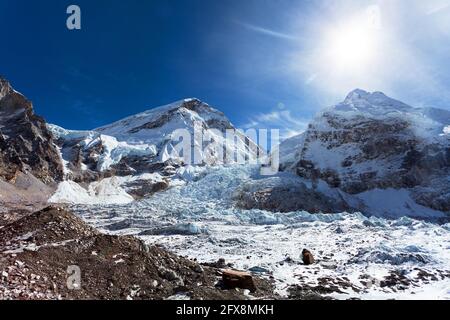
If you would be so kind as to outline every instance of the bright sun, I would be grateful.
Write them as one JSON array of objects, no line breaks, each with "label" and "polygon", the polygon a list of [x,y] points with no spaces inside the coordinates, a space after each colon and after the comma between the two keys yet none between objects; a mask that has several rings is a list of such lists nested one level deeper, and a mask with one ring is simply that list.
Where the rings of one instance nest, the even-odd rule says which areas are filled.
[{"label": "bright sun", "polygon": [[363,15],[357,16],[329,29],[325,34],[324,43],[325,58],[328,66],[336,72],[362,72],[372,65],[380,54],[379,40],[379,25],[380,23],[376,17],[374,18],[372,12],[365,12]]},{"label": "bright sun", "polygon": [[386,34],[388,25],[384,22],[379,6],[371,6],[352,12],[347,9],[346,14],[341,14],[336,17],[329,17],[326,22],[322,21],[313,28],[312,49],[306,57],[302,51],[294,61],[296,66],[302,70],[308,70],[304,80],[306,84],[315,86],[341,94],[345,91],[351,90],[357,87],[364,88],[381,88],[379,74],[385,64],[389,62],[389,57],[392,50],[392,41]]},{"label": "bright sun", "polygon": [[375,45],[373,37],[367,29],[360,26],[351,25],[346,27],[334,30],[330,33],[329,40],[329,53],[333,64],[346,68],[357,67],[357,66],[362,67],[366,66],[374,57],[375,53]]}]

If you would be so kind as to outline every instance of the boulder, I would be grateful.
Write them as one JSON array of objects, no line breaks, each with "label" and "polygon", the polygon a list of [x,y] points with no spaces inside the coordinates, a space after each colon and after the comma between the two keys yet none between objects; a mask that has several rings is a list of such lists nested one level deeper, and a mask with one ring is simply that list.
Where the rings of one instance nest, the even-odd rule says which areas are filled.
[{"label": "boulder", "polygon": [[222,276],[223,285],[227,289],[233,289],[237,288],[250,290],[252,292],[256,292],[256,287],[254,283],[251,273],[232,270],[224,270]]},{"label": "boulder", "polygon": [[315,262],[314,258],[312,254],[309,250],[305,249],[302,252],[302,259],[304,264],[307,265],[311,265],[315,263]]}]

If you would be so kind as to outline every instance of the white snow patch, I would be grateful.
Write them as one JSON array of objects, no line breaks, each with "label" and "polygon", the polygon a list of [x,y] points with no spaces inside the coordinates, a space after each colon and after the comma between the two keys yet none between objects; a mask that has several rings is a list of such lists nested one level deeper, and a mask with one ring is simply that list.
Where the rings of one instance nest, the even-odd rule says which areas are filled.
[{"label": "white snow patch", "polygon": [[107,204],[124,204],[132,202],[134,199],[131,195],[127,194],[120,186],[119,180],[115,178],[108,178],[100,181],[90,184],[87,190],[76,183],[72,181],[65,181],[60,183],[56,191],[49,200],[50,203],[86,204],[96,205]]},{"label": "white snow patch", "polygon": [[[52,124],[47,124],[48,128],[56,139],[60,139],[68,141],[79,141],[80,145],[84,150],[88,150],[102,143],[103,148],[98,161],[97,170],[102,171],[107,171],[111,166],[120,162],[124,157],[131,156],[156,156],[157,152],[156,146],[152,144],[140,143],[135,143],[123,141],[118,141],[117,138],[99,133],[94,131],[84,131],[68,130]],[[67,167],[68,161],[63,156],[62,152],[60,152],[63,162]],[[85,170],[86,166],[83,164],[81,169]],[[66,167],[66,173],[69,173],[67,169]]]},{"label": "white snow patch", "polygon": [[444,126],[443,133],[446,135],[450,135],[450,125],[449,125],[445,127]]},{"label": "white snow patch", "polygon": [[416,217],[442,217],[444,213],[417,204],[411,197],[409,191],[405,189],[387,189],[383,190],[379,189],[375,189],[356,195],[355,197],[362,200],[367,207],[370,208],[370,212],[374,215],[387,218],[392,217],[396,218],[405,216]]}]

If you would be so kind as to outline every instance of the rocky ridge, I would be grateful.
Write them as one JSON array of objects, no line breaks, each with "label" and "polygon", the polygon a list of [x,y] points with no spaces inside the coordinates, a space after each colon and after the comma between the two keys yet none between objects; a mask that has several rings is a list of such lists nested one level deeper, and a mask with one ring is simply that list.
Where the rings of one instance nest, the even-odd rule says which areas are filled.
[{"label": "rocky ridge", "polygon": [[[355,90],[349,94],[343,102],[319,113],[309,125],[305,132],[282,143],[279,148],[281,162],[280,169],[285,172],[293,173],[304,180],[295,184],[286,184],[269,188],[244,191],[240,197],[239,202],[243,208],[257,208],[283,212],[301,210],[316,212],[360,211],[370,214],[375,214],[368,206],[380,204],[378,198],[383,198],[386,203],[405,207],[397,210],[399,214],[409,215],[412,211],[416,215],[439,215],[450,214],[450,188],[448,182],[450,175],[450,138],[448,131],[450,120],[450,112],[433,108],[414,108],[378,92],[371,93],[361,90]],[[397,203],[395,199],[386,199],[390,193],[391,198],[402,198],[405,204]],[[314,199],[318,199],[321,205],[314,205]],[[390,214],[380,209],[377,214]]]},{"label": "rocky ridge", "polygon": [[4,79],[0,77],[0,178],[13,183],[20,173],[26,173],[31,174],[46,184],[57,182],[62,180],[63,176],[63,170],[58,151],[53,142],[53,137],[47,128],[44,119],[34,114],[31,102],[26,99],[23,95],[13,89],[9,83]]}]

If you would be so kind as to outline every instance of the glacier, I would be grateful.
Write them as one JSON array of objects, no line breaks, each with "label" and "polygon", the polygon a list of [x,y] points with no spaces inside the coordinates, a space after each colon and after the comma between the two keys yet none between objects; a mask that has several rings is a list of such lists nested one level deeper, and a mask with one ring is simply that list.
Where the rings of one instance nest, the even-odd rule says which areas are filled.
[{"label": "glacier", "polygon": [[[364,215],[360,213],[311,214],[304,211],[281,213],[275,213],[262,210],[244,210],[235,207],[233,198],[243,184],[263,182],[257,166],[232,165],[213,168],[197,168],[195,177],[189,174],[183,179],[185,172],[179,173],[176,186],[145,199],[124,204],[110,205],[71,205],[72,209],[86,221],[108,233],[120,235],[136,235],[150,244],[158,244],[180,255],[206,262],[216,261],[223,257],[236,268],[246,270],[256,267],[269,271],[260,275],[274,279],[278,293],[286,297],[292,285],[315,286],[326,280],[339,288],[327,295],[337,299],[361,298],[366,299],[450,299],[450,223],[440,224],[403,216],[392,219]],[[303,266],[300,255],[303,248],[307,248],[314,253],[317,263],[311,266]],[[272,183],[278,183],[284,179],[300,179],[281,172],[281,179],[271,178]],[[154,234],[154,229],[173,230],[173,233]],[[400,282],[390,281],[393,277]]]}]

